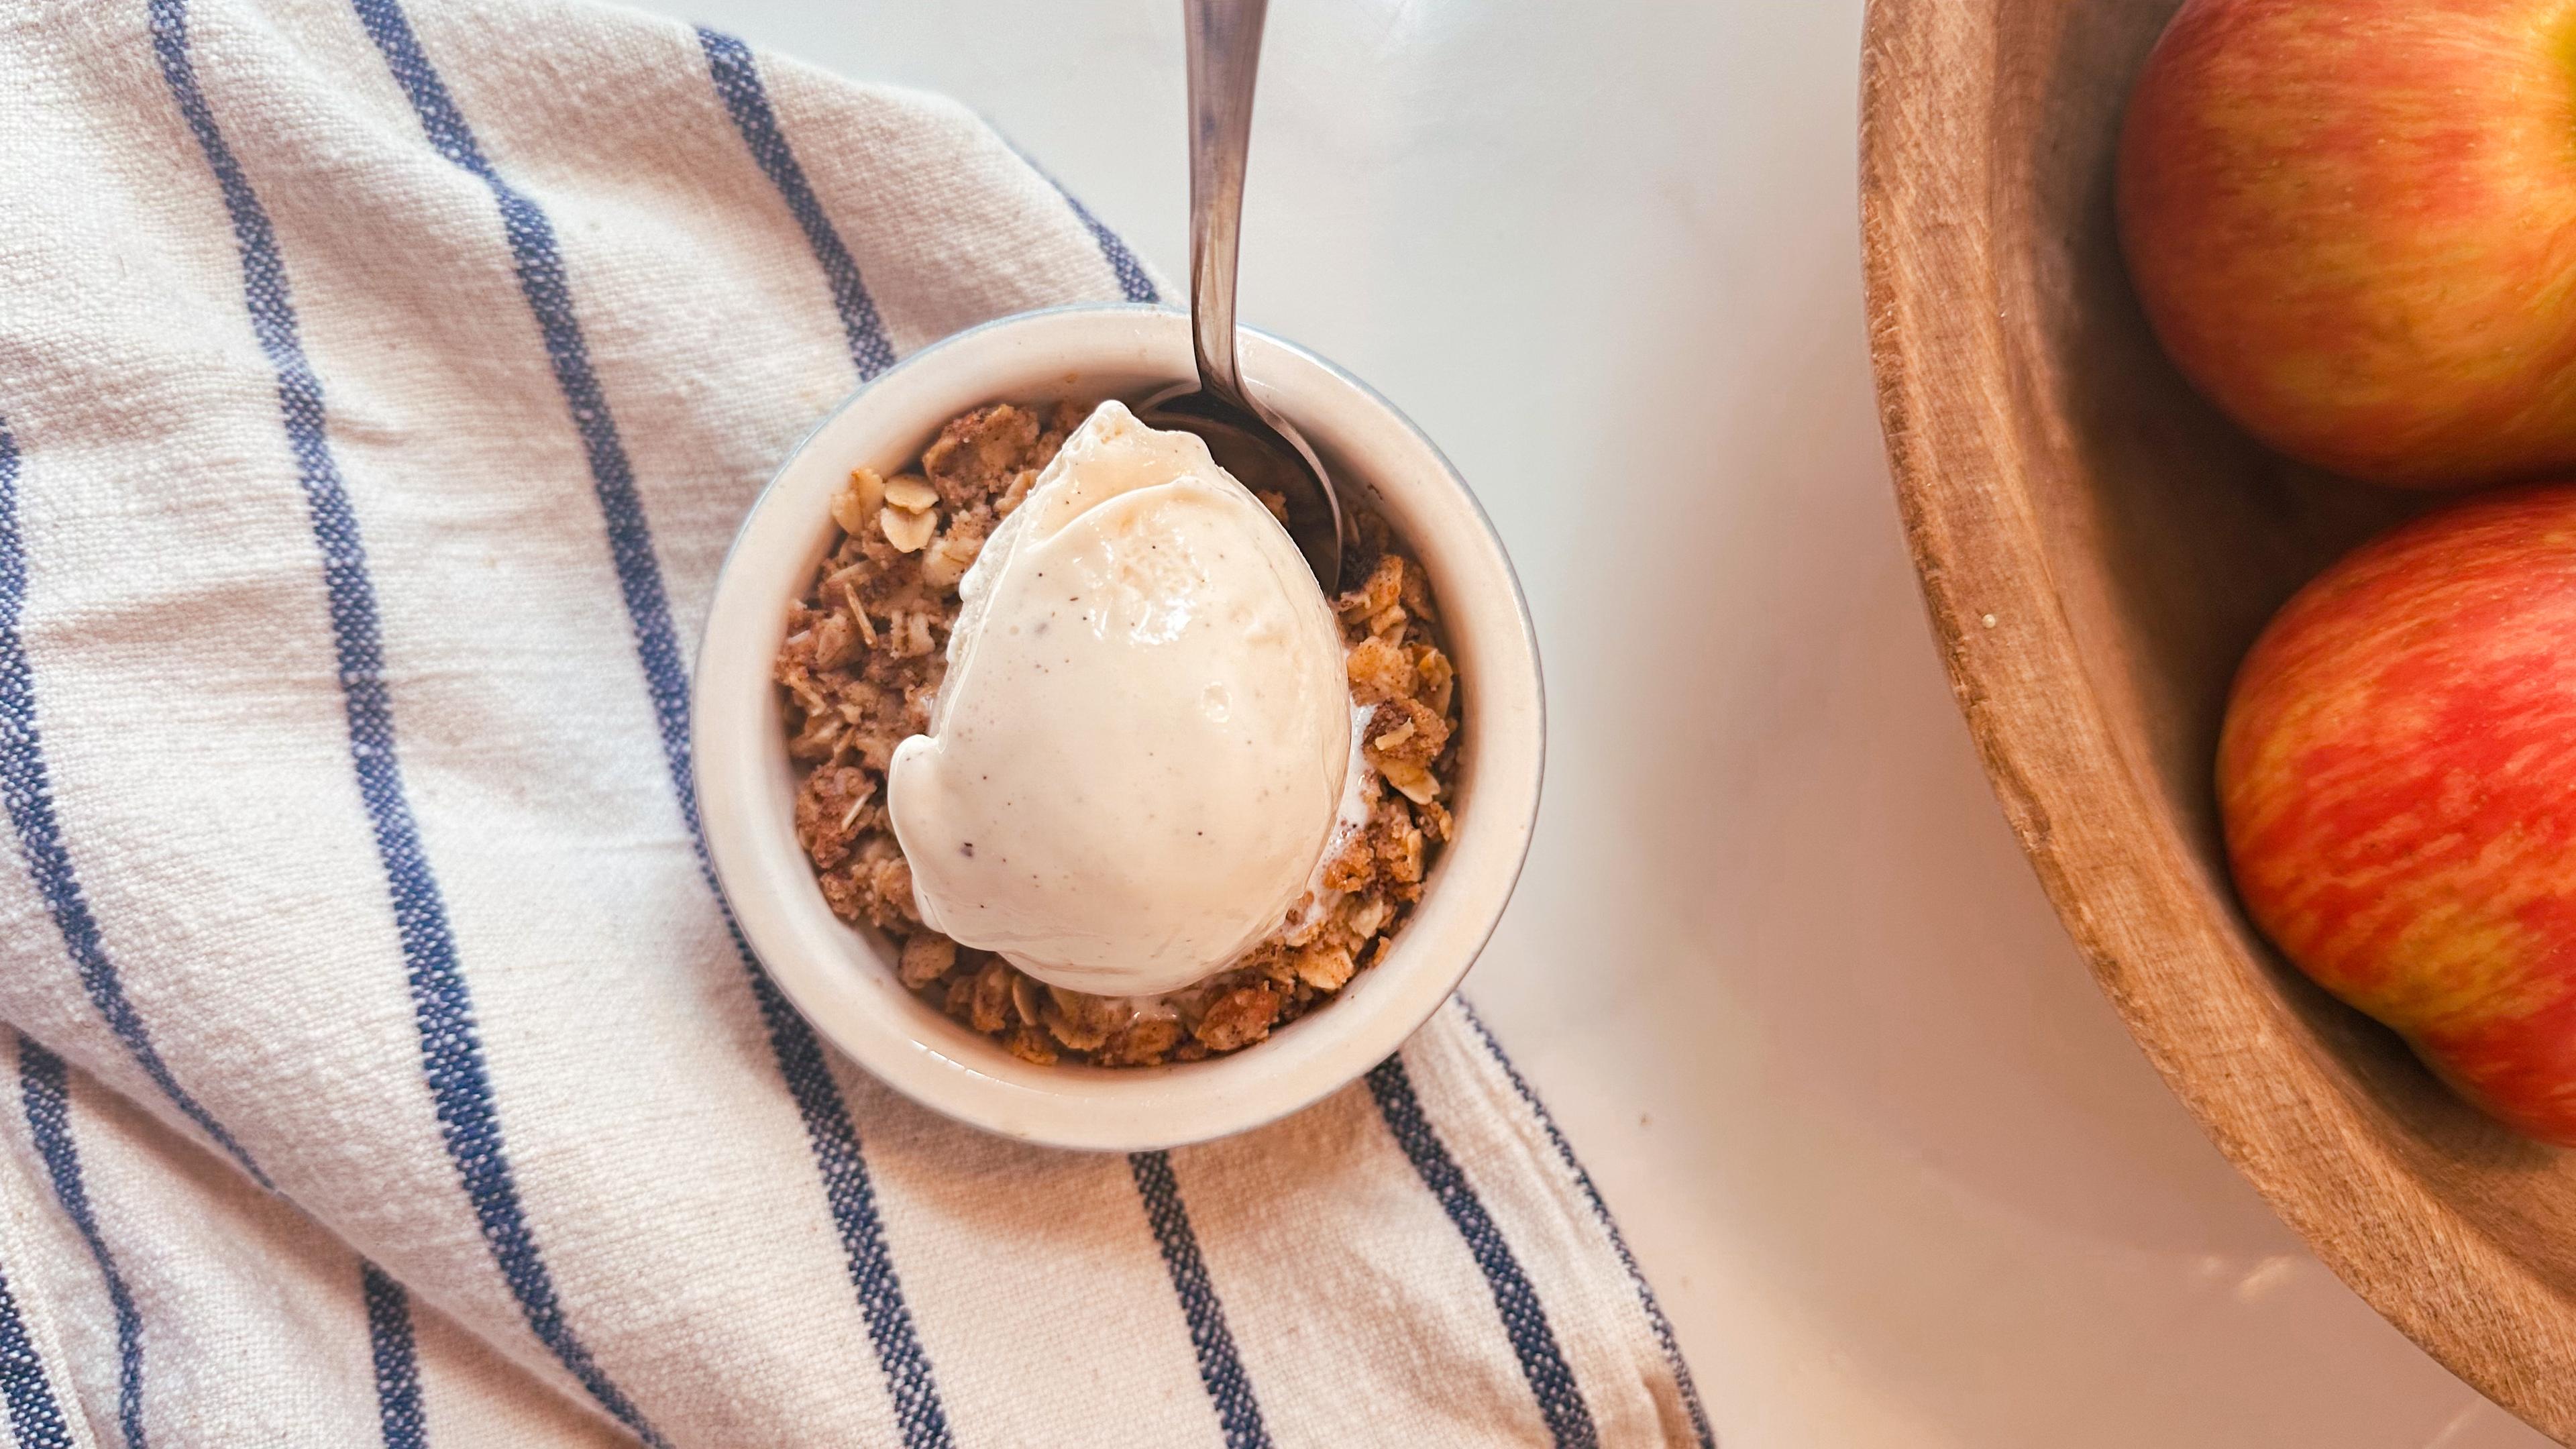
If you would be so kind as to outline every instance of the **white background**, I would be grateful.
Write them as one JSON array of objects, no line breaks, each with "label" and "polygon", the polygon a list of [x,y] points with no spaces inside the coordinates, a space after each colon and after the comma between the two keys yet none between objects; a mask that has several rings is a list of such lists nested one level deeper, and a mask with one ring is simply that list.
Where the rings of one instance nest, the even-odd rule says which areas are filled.
[{"label": "white background", "polygon": [[[1552,723],[1547,800],[1528,876],[1468,988],[1580,1147],[1664,1299],[1729,1449],[1948,1446],[2528,1449],[2544,1443],[2416,1351],[2326,1273],[2215,1154],[2135,1051],[2064,940],[1989,798],[1937,667],[1896,526],[1865,366],[1854,187],[1860,0],[1276,0],[1250,175],[1243,320],[1307,344],[1375,383],[1438,439],[1484,498],[1517,561],[1543,636]],[[942,89],[979,108],[1173,279],[1186,261],[1181,45],[1175,0],[654,0],[651,4],[851,76]]]}]

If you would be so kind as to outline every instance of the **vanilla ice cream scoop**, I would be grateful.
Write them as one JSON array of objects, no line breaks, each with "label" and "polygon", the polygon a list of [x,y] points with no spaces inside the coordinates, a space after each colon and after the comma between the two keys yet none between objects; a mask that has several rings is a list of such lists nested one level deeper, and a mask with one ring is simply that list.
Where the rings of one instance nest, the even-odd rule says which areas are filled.
[{"label": "vanilla ice cream scoop", "polygon": [[1331,608],[1288,534],[1193,434],[1149,428],[1113,400],[1086,419],[993,534],[960,585],[962,604],[928,735],[906,738],[891,757],[886,798],[925,924],[1060,987],[1101,995],[1155,995],[1200,981],[1276,930],[1309,885],[1342,807],[1354,736],[1342,641]]}]

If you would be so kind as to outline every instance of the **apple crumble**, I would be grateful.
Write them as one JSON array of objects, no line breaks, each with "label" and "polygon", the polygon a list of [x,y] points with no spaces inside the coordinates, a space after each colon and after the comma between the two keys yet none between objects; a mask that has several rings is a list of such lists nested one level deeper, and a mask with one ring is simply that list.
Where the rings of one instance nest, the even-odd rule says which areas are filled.
[{"label": "apple crumble", "polygon": [[801,772],[794,825],[828,906],[845,921],[875,926],[896,948],[900,982],[931,1005],[1032,1063],[1075,1061],[1115,1067],[1190,1061],[1243,1048],[1332,999],[1356,974],[1380,962],[1421,894],[1429,866],[1453,829],[1444,801],[1454,776],[1460,722],[1453,666],[1439,643],[1438,617],[1422,571],[1376,515],[1357,511],[1345,574],[1363,581],[1331,602],[1343,632],[1349,689],[1360,716],[1366,824],[1336,834],[1317,881],[1270,938],[1201,983],[1153,998],[1100,998],[1051,986],[922,926],[910,869],[887,820],[884,777],[898,742],[927,731],[959,608],[958,585],[997,523],[1015,509],[1088,409],[1067,403],[1033,407],[1003,403],[977,408],[948,422],[910,471],[891,478],[858,468],[831,505],[838,535],[812,586],[792,609],[774,673],[784,695],[789,754]]}]

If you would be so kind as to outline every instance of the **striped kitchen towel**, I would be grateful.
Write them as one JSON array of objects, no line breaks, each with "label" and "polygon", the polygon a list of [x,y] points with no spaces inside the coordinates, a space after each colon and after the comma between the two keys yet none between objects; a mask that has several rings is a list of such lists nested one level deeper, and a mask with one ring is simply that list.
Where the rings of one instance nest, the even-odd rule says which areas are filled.
[{"label": "striped kitchen towel", "polygon": [[906,351],[995,314],[1077,299],[1156,297],[1156,282],[1113,234],[954,103],[840,82],[702,31],[550,0],[12,0],[0,34],[0,804],[0,1401],[12,1446],[841,1446],[1707,1444],[1709,1432],[1666,1324],[1568,1146],[1474,1018],[1455,1006],[1365,1081],[1281,1125],[1209,1146],[1119,1159],[1027,1149],[960,1128],[899,1100],[821,1044],[729,936],[687,805],[684,667],[720,556],[767,470],[835,399]]}]

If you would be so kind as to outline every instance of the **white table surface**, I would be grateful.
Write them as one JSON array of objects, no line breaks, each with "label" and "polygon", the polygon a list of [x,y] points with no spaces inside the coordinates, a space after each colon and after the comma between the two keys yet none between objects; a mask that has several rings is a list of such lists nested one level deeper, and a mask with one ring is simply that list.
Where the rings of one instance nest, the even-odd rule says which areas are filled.
[{"label": "white table surface", "polygon": [[[1546,804],[1527,877],[1467,989],[1551,1103],[1611,1201],[1675,1324],[1728,1447],[2527,1449],[2545,1443],[2415,1350],[2329,1275],[2224,1164],[2136,1052],[2067,945],[1990,798],[1936,664],[1892,508],[1864,353],[1854,179],[1861,0],[1276,0],[1252,161],[1242,313],[1369,378],[1439,440],[1482,496],[1515,556],[1544,640],[1553,728]],[[1171,0],[650,0],[842,74],[946,90],[989,116],[1172,278],[1186,259],[1179,7]]]}]

